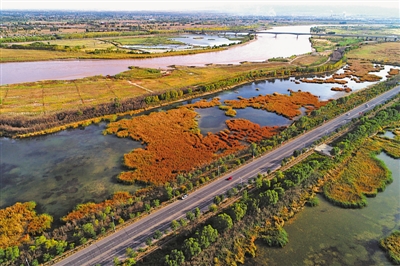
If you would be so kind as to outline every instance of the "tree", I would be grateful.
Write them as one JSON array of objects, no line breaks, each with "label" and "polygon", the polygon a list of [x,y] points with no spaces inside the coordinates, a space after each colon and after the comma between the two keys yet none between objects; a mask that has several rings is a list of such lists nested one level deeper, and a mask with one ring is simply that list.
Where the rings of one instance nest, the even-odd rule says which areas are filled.
[{"label": "tree", "polygon": [[212,224],[214,229],[215,228],[219,231],[217,232],[222,232],[231,228],[232,228],[233,224],[232,218],[227,214],[226,213],[222,213],[212,219]]},{"label": "tree", "polygon": [[173,188],[170,186],[165,186],[165,189],[168,199],[170,199],[174,196],[173,193]]},{"label": "tree", "polygon": [[186,217],[189,221],[193,221],[195,217],[194,213],[190,211],[186,213]]},{"label": "tree", "polygon": [[194,211],[195,217],[198,219],[201,215],[201,211],[197,206]]},{"label": "tree", "polygon": [[337,147],[333,147],[331,151],[330,150],[330,154],[333,156],[337,156],[336,155],[340,154],[340,149]]},{"label": "tree", "polygon": [[183,264],[185,260],[185,257],[182,251],[174,249],[175,250],[172,250],[170,254],[165,256],[164,259],[164,265],[167,266],[178,266]]},{"label": "tree", "polygon": [[96,232],[95,231],[92,223],[88,223],[84,224],[82,228],[83,228],[83,230],[88,236],[93,238],[94,237],[96,236]]},{"label": "tree", "polygon": [[185,240],[182,247],[183,248],[183,252],[186,258],[190,259],[195,256],[197,255],[201,252],[201,248],[199,244],[195,238],[187,238],[189,239],[185,239]]},{"label": "tree", "polygon": [[213,201],[214,203],[218,205],[221,201],[220,195],[219,197],[218,195],[216,196],[215,197]]},{"label": "tree", "polygon": [[136,260],[134,258],[129,258],[125,260],[124,265],[129,266],[137,265],[135,264],[137,263]]},{"label": "tree", "polygon": [[247,206],[245,203],[241,202],[236,202],[228,209],[227,213],[229,214],[233,221],[240,221],[244,216],[246,214]]},{"label": "tree", "polygon": [[121,263],[118,257],[114,257],[113,260],[113,264],[114,266],[121,265]]},{"label": "tree", "polygon": [[160,239],[161,238],[163,234],[160,230],[156,230],[153,237],[155,239]]},{"label": "tree", "polygon": [[260,194],[263,205],[273,205],[277,203],[279,199],[279,196],[277,192],[273,190],[268,190],[265,192]]},{"label": "tree", "polygon": [[188,222],[187,221],[187,220],[183,218],[182,217],[179,221],[181,225],[182,226],[186,226]]},{"label": "tree", "polygon": [[202,249],[207,248],[212,243],[216,241],[218,237],[218,233],[217,229],[215,229],[210,225],[206,225],[201,231],[196,233],[197,238]]},{"label": "tree", "polygon": [[145,205],[144,203],[145,212],[149,212],[151,208],[150,204],[146,203]]},{"label": "tree", "polygon": [[177,220],[173,220],[171,223],[171,227],[174,232],[177,228],[181,227],[180,226],[179,222],[175,221]]},{"label": "tree", "polygon": [[127,257],[131,258],[135,258],[137,255],[136,251],[129,247],[127,248],[126,249],[126,253]]},{"label": "tree", "polygon": [[153,207],[158,207],[160,204],[160,200],[158,199],[154,199],[153,202]]},{"label": "tree", "polygon": [[217,211],[218,207],[216,204],[211,204],[209,207],[209,211],[213,212]]}]

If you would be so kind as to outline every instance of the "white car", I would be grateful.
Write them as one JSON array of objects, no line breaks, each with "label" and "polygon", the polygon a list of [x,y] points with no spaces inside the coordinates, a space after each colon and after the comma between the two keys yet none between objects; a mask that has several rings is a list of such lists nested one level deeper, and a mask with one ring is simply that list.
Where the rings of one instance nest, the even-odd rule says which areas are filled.
[{"label": "white car", "polygon": [[189,195],[185,194],[180,198],[183,200],[187,198],[188,196]]}]

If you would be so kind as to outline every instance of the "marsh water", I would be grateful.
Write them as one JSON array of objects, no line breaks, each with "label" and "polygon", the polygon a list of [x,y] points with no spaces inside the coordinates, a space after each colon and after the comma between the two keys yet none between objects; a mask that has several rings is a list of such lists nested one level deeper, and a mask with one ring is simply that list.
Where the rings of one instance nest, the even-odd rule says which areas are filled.
[{"label": "marsh water", "polygon": [[346,209],[334,206],[319,195],[319,205],[315,207],[307,207],[286,224],[285,228],[289,236],[289,243],[283,248],[268,248],[261,243],[257,243],[257,258],[247,260],[245,265],[252,266],[269,265],[273,266],[282,265],[357,265],[361,266],[370,265],[392,265],[379,247],[378,241],[392,232],[399,229],[400,219],[400,160],[391,158],[384,153],[376,156],[385,163],[392,173],[393,183],[387,186],[384,192],[379,193],[375,198],[368,198],[368,206],[361,209]]}]

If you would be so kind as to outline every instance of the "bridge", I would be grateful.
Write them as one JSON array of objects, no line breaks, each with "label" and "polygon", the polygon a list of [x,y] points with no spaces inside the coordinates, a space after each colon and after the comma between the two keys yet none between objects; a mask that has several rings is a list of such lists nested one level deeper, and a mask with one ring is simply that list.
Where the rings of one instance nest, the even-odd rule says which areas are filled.
[{"label": "bridge", "polygon": [[400,35],[373,35],[351,34],[340,34],[320,33],[316,33],[312,32],[308,33],[302,32],[289,32],[267,31],[235,31],[205,30],[201,31],[189,30],[185,30],[185,32],[190,33],[201,34],[214,33],[226,35],[233,34],[236,36],[240,34],[252,34],[256,35],[265,34],[270,34],[275,35],[276,38],[279,35],[296,35],[297,37],[303,35],[311,36],[326,37],[335,37],[364,39],[367,40],[376,40],[381,39],[385,41],[396,41],[400,40]]}]

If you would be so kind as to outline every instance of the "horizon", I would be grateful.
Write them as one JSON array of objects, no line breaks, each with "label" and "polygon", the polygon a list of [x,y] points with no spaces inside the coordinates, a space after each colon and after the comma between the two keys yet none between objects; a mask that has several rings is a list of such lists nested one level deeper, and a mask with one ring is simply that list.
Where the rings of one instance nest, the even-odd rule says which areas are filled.
[{"label": "horizon", "polygon": [[345,18],[362,16],[392,18],[400,16],[400,1],[384,1],[380,2],[372,1],[326,1],[322,2],[316,1],[282,1],[278,2],[272,1],[267,2],[263,1],[193,1],[189,2],[185,1],[167,1],[163,0],[149,1],[131,1],[127,0],[107,1],[103,1],[87,0],[83,1],[71,0],[55,1],[43,0],[3,0],[1,3],[1,11],[62,11],[103,12],[107,11],[112,12],[134,11],[139,12],[195,12],[218,13],[247,16],[253,15],[258,16],[330,16],[341,17]]}]

